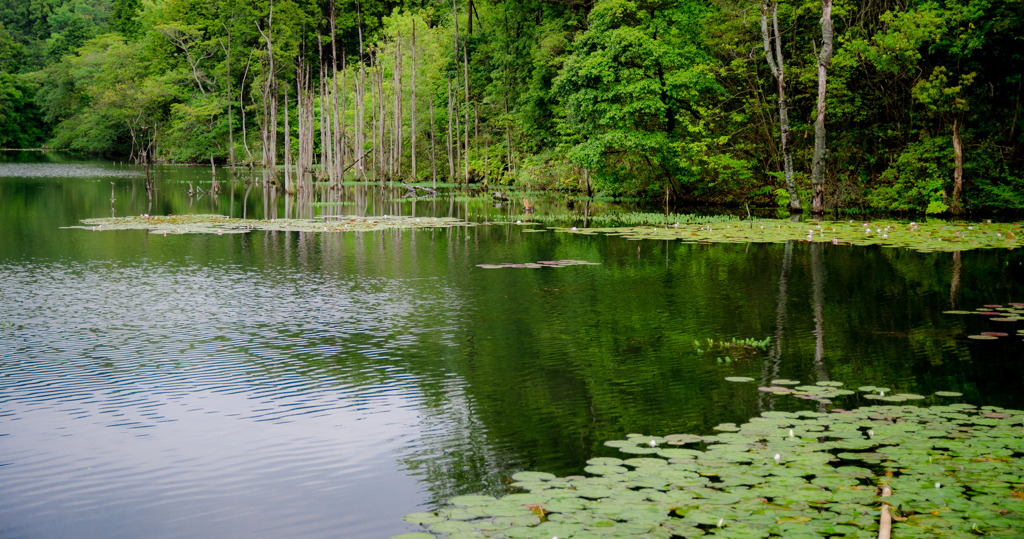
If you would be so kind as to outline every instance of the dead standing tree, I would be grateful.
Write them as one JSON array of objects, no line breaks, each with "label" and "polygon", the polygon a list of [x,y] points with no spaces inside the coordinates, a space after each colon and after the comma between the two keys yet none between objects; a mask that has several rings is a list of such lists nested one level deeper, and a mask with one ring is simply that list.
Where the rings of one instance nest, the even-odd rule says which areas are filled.
[{"label": "dead standing tree", "polygon": [[824,212],[824,177],[825,161],[827,157],[825,120],[827,77],[827,72],[833,53],[833,26],[831,18],[832,0],[822,0],[822,17],[821,21],[823,42],[821,52],[817,54],[818,74],[818,86],[817,117],[815,123],[815,142],[812,167],[812,184],[813,188],[812,213],[818,215]]},{"label": "dead standing tree", "polygon": [[265,31],[260,25],[260,21],[255,22],[257,29],[265,41],[267,50],[264,78],[262,89],[263,99],[262,141],[263,145],[263,166],[273,172],[276,164],[277,112],[277,86],[272,35],[273,4],[271,1]]},{"label": "dead standing tree", "polygon": [[[781,36],[779,29],[777,12],[778,4],[774,1],[770,4],[765,0],[762,4],[760,25],[766,59],[772,74],[776,80],[778,89],[779,117],[781,136],[781,148],[783,156],[786,186],[790,197],[789,208],[793,213],[802,211],[794,176],[792,160],[788,144],[790,132],[785,94],[784,61],[783,63]],[[769,31],[767,16],[769,9],[772,15],[772,28],[774,32],[774,53],[771,45],[772,37]]]}]

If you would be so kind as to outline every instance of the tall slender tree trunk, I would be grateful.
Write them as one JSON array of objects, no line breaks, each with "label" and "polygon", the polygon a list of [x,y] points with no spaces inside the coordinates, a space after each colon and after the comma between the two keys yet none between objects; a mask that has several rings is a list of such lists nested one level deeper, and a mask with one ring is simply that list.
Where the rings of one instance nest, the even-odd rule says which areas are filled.
[{"label": "tall slender tree trunk", "polygon": [[815,123],[815,142],[812,167],[812,184],[813,188],[812,213],[816,215],[822,215],[824,208],[825,162],[827,157],[825,117],[827,81],[827,72],[833,53],[833,26],[831,18],[832,6],[832,0],[822,0],[822,49],[817,58],[818,68],[818,88],[817,117]]},{"label": "tall slender tree trunk", "polygon": [[339,181],[344,181],[343,175],[344,165],[347,155],[347,69],[345,52],[343,48],[342,53],[342,76],[340,104],[341,115],[340,120],[340,136]]},{"label": "tall slender tree trunk", "polygon": [[953,135],[954,161],[955,165],[954,174],[954,184],[953,193],[950,206],[952,213],[960,215],[963,211],[961,200],[963,185],[963,147],[960,135],[960,124],[958,119],[954,119],[953,126]]},{"label": "tall slender tree trunk", "polygon": [[365,152],[364,148],[365,144],[364,134],[365,122],[365,73],[364,50],[361,22],[361,8],[357,13],[358,17],[359,61],[358,106],[356,122],[354,129],[354,135],[356,139],[356,157],[358,164],[356,168],[362,174],[364,181],[368,181],[366,177],[364,164]]},{"label": "tall slender tree trunk", "polygon": [[340,125],[339,112],[338,75],[338,65],[336,39],[335,12],[335,2],[332,0],[330,8],[331,48],[332,46],[332,96],[333,118],[334,135],[333,144],[334,153],[332,162],[334,170],[335,181],[339,184],[343,181],[342,177],[343,163],[343,153],[342,149],[343,139],[341,131],[344,127]]},{"label": "tall slender tree trunk", "polygon": [[[233,134],[233,105],[231,81],[231,27],[225,27],[227,31],[227,47],[225,48],[226,58],[227,97],[228,107],[229,131],[229,159],[230,165],[233,169],[235,165]],[[232,28],[233,26],[233,14],[232,16]]]},{"label": "tall slender tree trunk", "polygon": [[431,154],[432,176],[432,186],[436,191],[437,183],[436,146],[435,123],[434,115],[433,98],[431,98],[429,107],[430,113],[431,143]]},{"label": "tall slender tree trunk", "polygon": [[284,112],[284,141],[285,145],[284,166],[284,173],[285,193],[290,194],[292,189],[290,179],[290,170],[292,161],[290,137],[289,110],[288,87],[289,86],[285,85],[284,96],[284,101],[285,105]]},{"label": "tall slender tree trunk", "polygon": [[[464,184],[468,186],[469,178],[470,139],[470,132],[469,111],[470,103],[468,69],[468,55],[466,41],[464,39],[463,46],[464,74],[464,90],[465,94],[464,109],[464,120],[465,128],[464,143],[465,147],[464,164]],[[472,20],[472,14],[469,12],[469,19]]]},{"label": "tall slender tree trunk", "polygon": [[263,98],[264,103],[263,134],[263,164],[266,169],[275,167],[276,117],[276,76],[272,43],[272,28],[273,4],[271,0],[267,21],[266,32],[257,24],[257,28],[266,43],[268,59],[268,68],[265,76]]},{"label": "tall slender tree trunk", "polygon": [[451,79],[448,79],[448,130],[447,145],[450,179],[453,184],[456,180],[455,173],[455,165],[453,147],[453,109],[452,90]]},{"label": "tall slender tree trunk", "polygon": [[411,127],[410,136],[411,168],[412,180],[417,182],[416,142],[417,128],[416,107],[417,109],[417,97],[416,74],[417,66],[415,34],[416,21],[414,17],[412,27],[411,48],[412,62],[411,85]]},{"label": "tall slender tree trunk", "polygon": [[771,43],[771,36],[768,29],[767,14],[769,7],[767,0],[762,3],[761,22],[761,30],[765,55],[770,69],[777,82],[780,120],[781,146],[783,157],[786,186],[790,199],[789,208],[793,213],[802,211],[797,188],[794,177],[792,161],[789,146],[789,140],[790,132],[785,94],[785,81],[781,39],[778,22],[777,11],[778,7],[777,2],[772,2],[770,6],[772,13],[772,24],[774,32],[774,58]]}]

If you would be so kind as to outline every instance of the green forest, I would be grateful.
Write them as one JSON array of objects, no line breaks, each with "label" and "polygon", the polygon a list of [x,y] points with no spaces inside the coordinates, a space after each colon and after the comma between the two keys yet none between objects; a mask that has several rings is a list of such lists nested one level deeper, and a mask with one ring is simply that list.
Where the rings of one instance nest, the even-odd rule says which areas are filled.
[{"label": "green forest", "polygon": [[285,190],[310,173],[324,181],[385,181],[472,183],[715,204],[777,206],[816,211],[846,208],[933,214],[1024,209],[1024,135],[1018,127],[1024,65],[1024,3],[1019,0],[838,0],[737,2],[733,0],[223,0],[0,0],[0,147],[68,149],[136,163],[165,162],[247,166],[283,172]]}]

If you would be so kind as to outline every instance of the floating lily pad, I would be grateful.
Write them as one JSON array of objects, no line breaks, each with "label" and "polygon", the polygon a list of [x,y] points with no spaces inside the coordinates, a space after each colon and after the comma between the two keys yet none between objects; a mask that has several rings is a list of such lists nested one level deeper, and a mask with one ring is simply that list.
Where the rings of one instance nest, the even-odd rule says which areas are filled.
[{"label": "floating lily pad", "polygon": [[994,336],[980,334],[978,335],[968,335],[969,340],[970,339],[979,340],[997,340],[998,338]]},{"label": "floating lily pad", "polygon": [[449,503],[456,506],[471,506],[484,505],[495,502],[496,498],[484,495],[467,495],[463,496],[458,496],[451,499]]},{"label": "floating lily pad", "polygon": [[963,396],[963,394],[958,392],[946,391],[938,391],[934,393],[934,395],[944,397],[959,397]]},{"label": "floating lily pad", "polygon": [[746,377],[726,377],[725,379],[726,381],[735,382],[749,382],[754,381],[754,378]]},{"label": "floating lily pad", "polygon": [[689,434],[673,434],[664,436],[666,443],[674,445],[679,445],[700,442],[702,438],[700,436]]},{"label": "floating lily pad", "polygon": [[548,481],[556,479],[556,475],[542,472],[535,472],[525,471],[516,473],[511,477],[516,481]]}]

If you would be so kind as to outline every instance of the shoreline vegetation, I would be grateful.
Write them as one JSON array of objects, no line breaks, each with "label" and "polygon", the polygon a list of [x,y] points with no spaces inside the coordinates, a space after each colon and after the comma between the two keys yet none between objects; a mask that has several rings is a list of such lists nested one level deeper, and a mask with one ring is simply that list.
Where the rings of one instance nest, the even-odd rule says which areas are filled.
[{"label": "shoreline vegetation", "polygon": [[308,182],[428,182],[633,197],[652,202],[789,208],[818,215],[841,208],[934,215],[1024,210],[1024,129],[1020,113],[1024,62],[1014,61],[1024,29],[1024,9],[1019,2],[967,0],[845,5],[801,5],[773,0],[750,6],[723,0],[611,0],[551,5],[537,0],[367,3],[353,0],[269,0],[206,2],[199,0],[42,0],[8,3],[0,13],[0,146],[64,148],[143,165],[158,162],[251,168],[268,175],[272,184],[289,195]]}]

